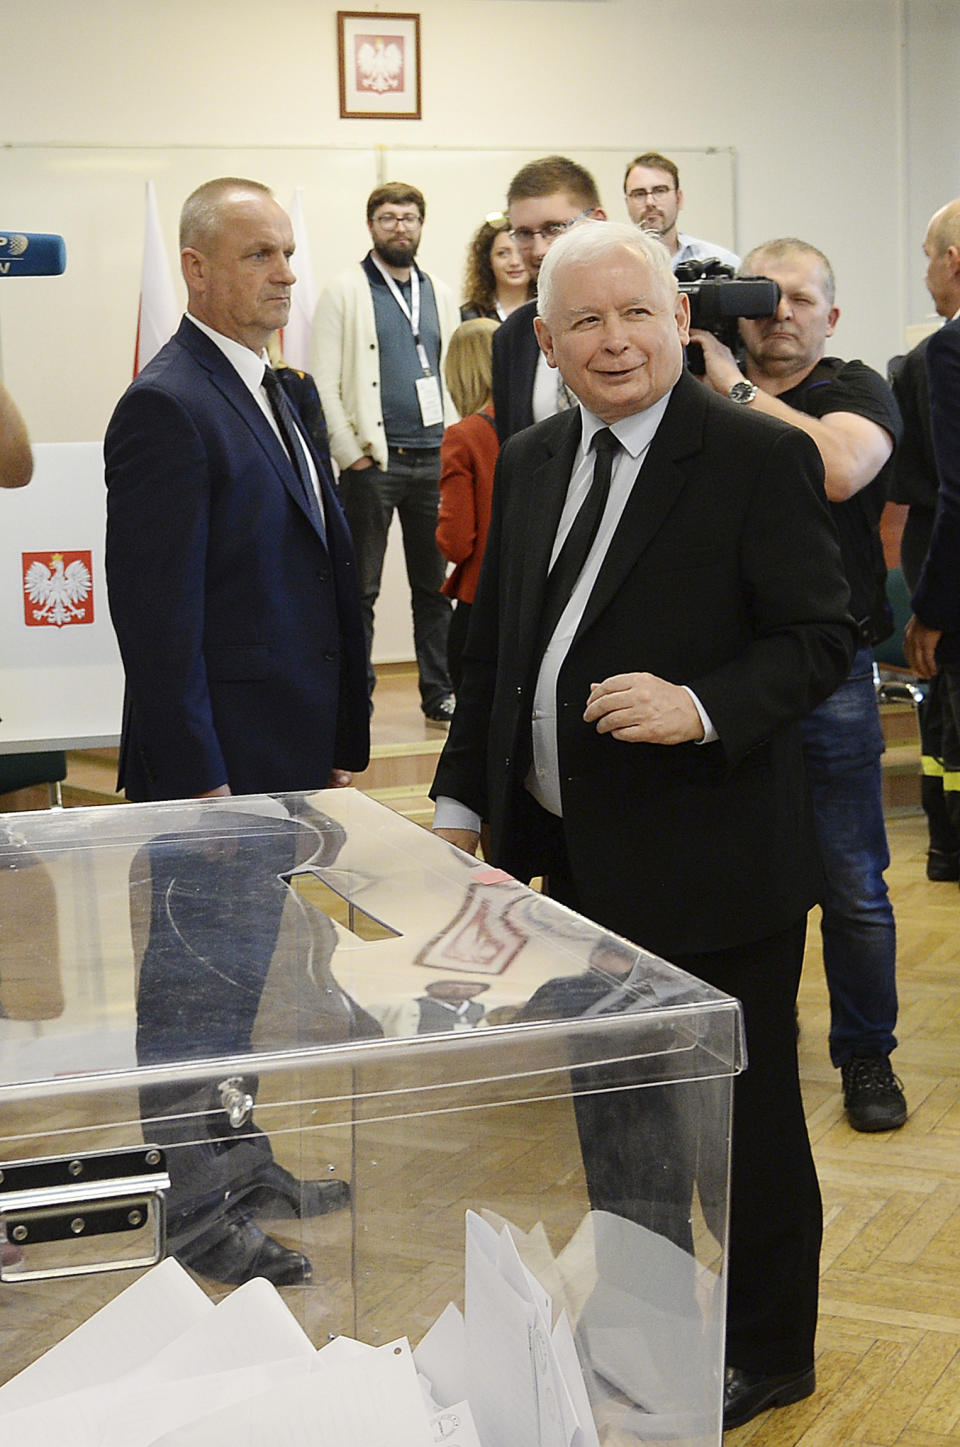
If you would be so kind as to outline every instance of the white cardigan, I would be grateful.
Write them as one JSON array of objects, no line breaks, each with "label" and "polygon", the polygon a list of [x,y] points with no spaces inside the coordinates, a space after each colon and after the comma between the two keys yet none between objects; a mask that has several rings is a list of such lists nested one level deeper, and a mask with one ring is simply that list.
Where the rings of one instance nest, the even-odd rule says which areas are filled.
[{"label": "white cardigan", "polygon": [[[313,326],[312,369],[323,407],[332,455],[341,472],[366,454],[382,469],[387,469],[388,455],[380,393],[380,354],[370,282],[361,264],[357,264],[333,279],[317,303]],[[440,327],[441,363],[453,332],[460,323],[459,311],[448,286],[431,276]],[[443,381],[441,364],[441,380],[445,426],[456,421],[458,416]]]}]

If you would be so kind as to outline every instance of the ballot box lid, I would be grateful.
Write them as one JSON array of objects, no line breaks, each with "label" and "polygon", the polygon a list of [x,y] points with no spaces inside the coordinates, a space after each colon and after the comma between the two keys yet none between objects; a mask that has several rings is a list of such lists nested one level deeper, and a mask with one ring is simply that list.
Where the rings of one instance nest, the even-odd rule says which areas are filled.
[{"label": "ballot box lid", "polygon": [[634,1060],[656,1080],[737,1074],[744,1062],[738,1002],[440,839],[354,789],[0,815],[0,1100],[10,1105],[94,1091],[128,1115],[130,1087],[280,1072],[291,1095],[308,1066],[316,1092],[318,1073],[364,1066],[364,1088],[379,1108],[422,1091],[498,1080],[517,1090],[569,1091],[570,1068]]}]

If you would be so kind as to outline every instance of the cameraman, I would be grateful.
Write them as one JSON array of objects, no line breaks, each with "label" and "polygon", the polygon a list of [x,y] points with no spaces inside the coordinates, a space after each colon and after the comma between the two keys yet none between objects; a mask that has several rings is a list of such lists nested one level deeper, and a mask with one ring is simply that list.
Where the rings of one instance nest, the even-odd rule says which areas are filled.
[{"label": "cameraman", "polygon": [[9,394],[0,381],[0,486],[7,488],[17,488],[26,485],[30,480],[33,470],[33,459],[26,427],[21,415]]},{"label": "cameraman", "polygon": [[833,271],[825,255],[805,242],[789,238],[768,242],[747,255],[740,274],[766,276],[779,284],[781,297],[774,316],[738,323],[745,354],[743,372],[730,350],[707,331],[690,332],[703,349],[706,383],[733,401],[779,418],[808,433],[818,445],[825,471],[825,489],[838,530],[854,616],[860,621],[862,642],[847,680],[802,723],[805,757],[826,877],[821,922],[824,962],[831,1003],[830,1058],[843,1074],[844,1105],[851,1125],[862,1132],[896,1129],[908,1113],[902,1089],[888,1062],[896,1043],[895,923],[883,873],[889,862],[882,803],[881,760],[883,745],[873,680],[871,644],[890,633],[879,519],[886,499],[888,466],[903,427],[893,395],[884,378],[862,363],[824,355],[838,319]]}]

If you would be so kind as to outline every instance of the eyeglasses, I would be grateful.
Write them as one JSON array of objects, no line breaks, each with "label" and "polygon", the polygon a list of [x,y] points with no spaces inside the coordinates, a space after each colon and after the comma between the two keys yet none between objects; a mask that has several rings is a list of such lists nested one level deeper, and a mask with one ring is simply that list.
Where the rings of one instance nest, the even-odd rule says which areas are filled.
[{"label": "eyeglasses", "polygon": [[636,188],[627,193],[628,199],[634,201],[646,201],[647,197],[658,202],[676,189],[671,186],[661,184],[650,188]]},{"label": "eyeglasses", "polygon": [[377,214],[373,219],[380,228],[386,231],[393,231],[402,226],[408,230],[416,230],[422,226],[422,219],[418,213],[399,215],[390,212]]},{"label": "eyeglasses", "polygon": [[524,228],[512,228],[508,233],[519,248],[529,248],[533,246],[535,238],[539,236],[548,245],[556,240],[578,221],[590,215],[595,208],[589,206],[577,216],[565,221],[558,221],[548,222],[542,227],[538,229]]}]

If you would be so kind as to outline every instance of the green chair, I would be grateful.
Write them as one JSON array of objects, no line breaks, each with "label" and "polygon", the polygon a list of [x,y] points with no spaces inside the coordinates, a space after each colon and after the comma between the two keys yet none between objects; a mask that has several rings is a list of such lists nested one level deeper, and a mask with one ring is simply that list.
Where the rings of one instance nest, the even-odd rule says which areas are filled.
[{"label": "green chair", "polygon": [[62,807],[61,783],[65,779],[67,771],[66,753],[62,751],[28,753],[0,754],[0,796],[22,789],[47,784],[51,807]]}]

